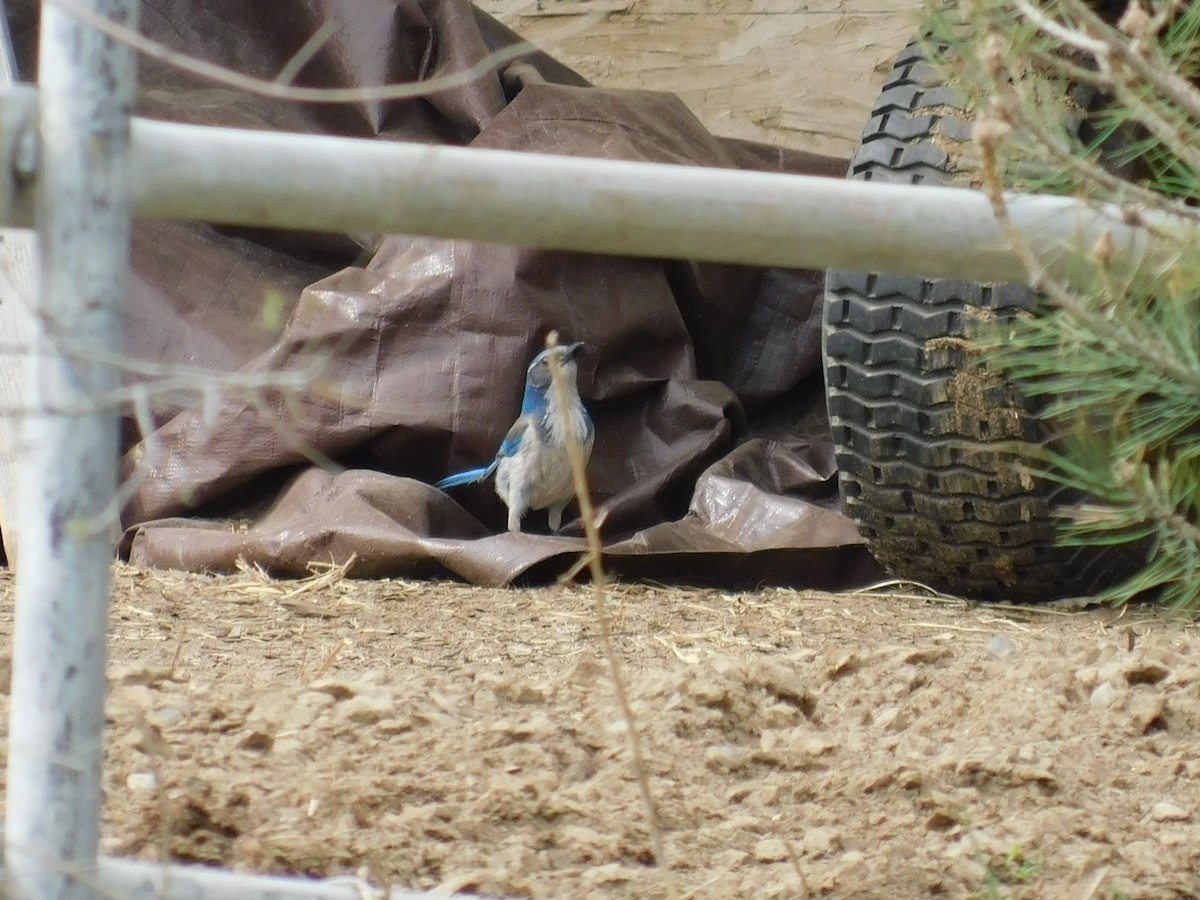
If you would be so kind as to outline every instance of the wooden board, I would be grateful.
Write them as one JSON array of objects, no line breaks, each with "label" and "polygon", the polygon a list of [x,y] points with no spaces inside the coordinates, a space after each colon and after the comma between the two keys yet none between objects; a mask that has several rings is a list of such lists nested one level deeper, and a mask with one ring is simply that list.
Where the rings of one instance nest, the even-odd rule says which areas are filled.
[{"label": "wooden board", "polygon": [[561,2],[583,13],[606,10],[613,0],[541,0],[541,11],[536,0],[477,0],[478,5],[600,86],[662,90],[676,92],[713,133],[846,157],[853,150],[893,58],[914,35],[921,0],[817,0],[802,4],[791,0],[634,0],[625,11],[607,11],[601,21],[562,41],[547,38],[563,29],[564,16],[544,13]]}]

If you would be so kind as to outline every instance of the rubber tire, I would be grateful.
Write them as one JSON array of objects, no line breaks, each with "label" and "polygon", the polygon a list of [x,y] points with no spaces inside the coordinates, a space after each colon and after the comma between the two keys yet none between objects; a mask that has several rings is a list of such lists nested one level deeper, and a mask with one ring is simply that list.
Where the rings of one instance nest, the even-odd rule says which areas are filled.
[{"label": "rubber tire", "polygon": [[[827,274],[823,337],[828,409],[844,500],[874,556],[894,577],[917,581],[960,596],[990,601],[1037,602],[1092,593],[1129,574],[1142,559],[1127,549],[1063,547],[1056,544],[1059,507],[1078,501],[1056,485],[1033,477],[1009,447],[1041,443],[1045,435],[1037,410],[1008,383],[977,364],[970,340],[978,322],[1008,319],[1035,309],[1037,296],[1025,286],[980,284],[833,270]],[[970,123],[962,96],[940,81],[915,41],[900,54],[875,106],[849,170],[851,179],[922,184],[963,183],[971,174],[956,149],[969,147]]]}]

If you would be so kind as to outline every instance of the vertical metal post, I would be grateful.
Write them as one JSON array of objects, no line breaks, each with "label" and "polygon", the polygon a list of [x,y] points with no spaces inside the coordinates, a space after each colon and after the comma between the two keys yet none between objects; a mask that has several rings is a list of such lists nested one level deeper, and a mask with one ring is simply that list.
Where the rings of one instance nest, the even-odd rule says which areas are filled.
[{"label": "vertical metal post", "polygon": [[100,817],[105,644],[112,546],[111,533],[118,447],[118,412],[102,404],[119,377],[110,360],[120,346],[119,314],[126,284],[130,221],[128,143],[136,71],[132,52],[71,17],[72,7],[131,26],[136,22],[137,0],[72,0],[71,6],[42,3],[38,78],[40,90],[40,156],[37,191],[37,219],[42,260],[39,299],[33,311],[35,335],[27,373],[32,407],[22,428],[22,554],[17,581],[5,836],[6,883],[0,892],[21,900],[99,897],[95,879]]}]

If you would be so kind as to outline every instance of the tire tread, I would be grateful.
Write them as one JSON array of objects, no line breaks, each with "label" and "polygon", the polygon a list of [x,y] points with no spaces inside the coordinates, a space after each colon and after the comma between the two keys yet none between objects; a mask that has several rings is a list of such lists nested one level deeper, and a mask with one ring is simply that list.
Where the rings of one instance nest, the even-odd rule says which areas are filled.
[{"label": "tire tread", "polygon": [[[1059,510],[1072,499],[1059,485],[1033,477],[1021,458],[1020,441],[1035,444],[1045,439],[1036,409],[1009,384],[974,364],[976,356],[969,342],[982,322],[1002,322],[1034,309],[1037,295],[1023,285],[993,285],[862,272],[832,271],[827,274],[824,333],[827,405],[846,505],[875,556],[895,575],[977,599],[1033,602],[1086,593],[1108,585],[1132,568],[1129,552],[1056,545]],[[902,51],[880,94],[848,172],[852,179],[909,183],[951,183],[961,180],[947,147],[969,140],[971,128],[962,95],[940,82],[916,41]]]}]

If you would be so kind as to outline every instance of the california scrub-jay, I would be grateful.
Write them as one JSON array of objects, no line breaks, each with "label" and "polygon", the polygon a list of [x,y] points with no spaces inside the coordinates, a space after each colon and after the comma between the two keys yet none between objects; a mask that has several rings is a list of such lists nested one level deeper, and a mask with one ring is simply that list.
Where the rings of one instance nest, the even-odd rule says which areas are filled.
[{"label": "california scrub-jay", "polygon": [[[435,487],[442,489],[482,481],[495,474],[497,492],[508,508],[508,531],[520,532],[522,519],[528,510],[547,509],[549,529],[557,533],[566,507],[574,495],[573,481],[566,446],[566,418],[587,462],[594,444],[594,426],[578,392],[576,358],[584,346],[581,342],[541,351],[528,367],[521,414],[509,430],[492,462],[487,466],[451,475],[437,482]],[[554,353],[566,383],[567,413],[565,418],[552,380],[549,359]]]}]

